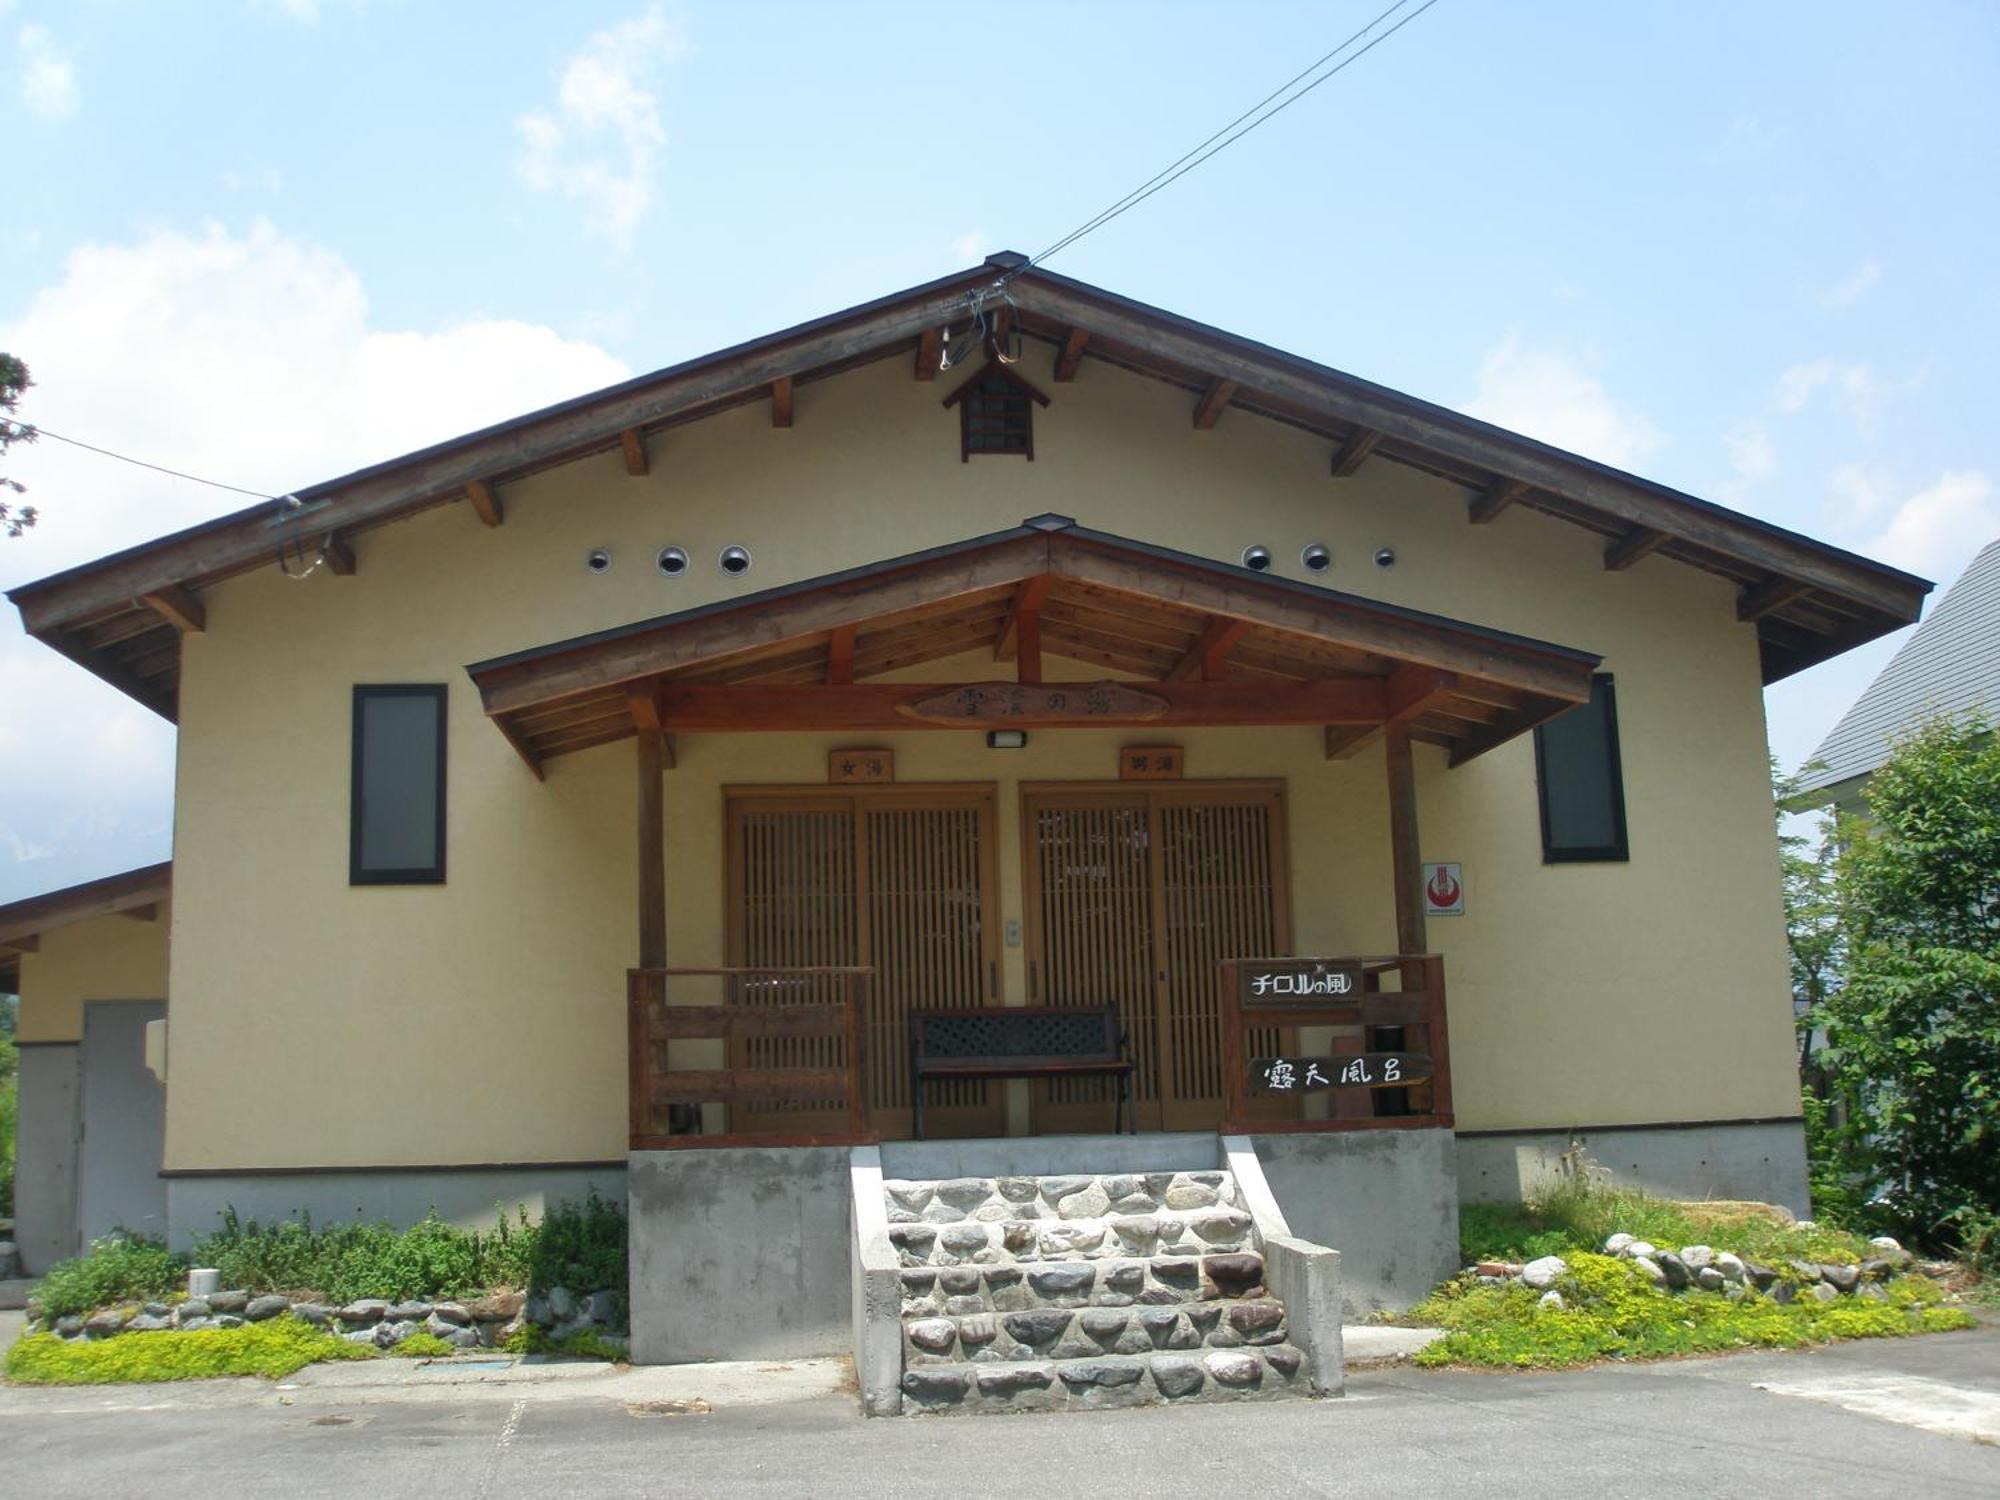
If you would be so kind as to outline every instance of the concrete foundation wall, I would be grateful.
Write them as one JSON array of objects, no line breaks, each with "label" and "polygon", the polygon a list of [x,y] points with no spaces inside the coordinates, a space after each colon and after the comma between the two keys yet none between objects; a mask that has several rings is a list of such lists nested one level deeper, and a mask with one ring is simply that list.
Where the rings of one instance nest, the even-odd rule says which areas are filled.
[{"label": "concrete foundation wall", "polygon": [[224,1208],[233,1208],[240,1218],[272,1221],[310,1213],[314,1224],[386,1220],[401,1226],[419,1221],[434,1209],[441,1218],[468,1227],[490,1224],[500,1211],[511,1216],[518,1204],[537,1218],[549,1204],[583,1199],[591,1189],[613,1203],[625,1200],[625,1168],[616,1164],[599,1166],[531,1165],[169,1177],[166,1184],[169,1242],[177,1249],[188,1249],[194,1239],[219,1227]]},{"label": "concrete foundation wall", "polygon": [[1563,1155],[1575,1145],[1589,1159],[1609,1171],[1614,1182],[1677,1199],[1747,1199],[1779,1204],[1804,1217],[1810,1210],[1803,1122],[1785,1121],[1696,1125],[1608,1127],[1581,1130],[1487,1134],[1458,1137],[1460,1191],[1468,1202],[1520,1202],[1553,1176]]},{"label": "concrete foundation wall", "polygon": [[19,1056],[14,1237],[26,1272],[36,1275],[79,1250],[77,1231],[77,1162],[80,1046],[72,1044],[23,1044]]},{"label": "concrete foundation wall", "polygon": [[1126,1135],[1088,1135],[888,1142],[879,1147],[883,1177],[904,1180],[936,1180],[954,1177],[984,1177],[1212,1170],[1222,1165],[1220,1143],[1213,1133],[1154,1133]]},{"label": "concrete foundation wall", "polygon": [[1264,1135],[1251,1137],[1269,1187],[1295,1236],[1339,1251],[1343,1316],[1354,1322],[1380,1310],[1406,1308],[1459,1268],[1457,1167],[1452,1134],[1447,1130],[1417,1129]]},{"label": "concrete foundation wall", "polygon": [[631,1354],[638,1364],[850,1354],[853,1344],[849,1148],[742,1148],[633,1152],[629,1160]]}]

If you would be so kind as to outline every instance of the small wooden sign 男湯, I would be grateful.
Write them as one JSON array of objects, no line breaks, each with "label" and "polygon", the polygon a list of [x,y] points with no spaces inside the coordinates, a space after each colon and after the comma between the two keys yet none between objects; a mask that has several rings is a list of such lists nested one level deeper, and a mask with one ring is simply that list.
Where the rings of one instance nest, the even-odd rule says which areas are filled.
[{"label": "small wooden sign \u7537\u6e6f", "polygon": [[1252,1059],[1249,1065],[1249,1091],[1264,1095],[1321,1091],[1331,1089],[1362,1089],[1404,1087],[1429,1081],[1432,1060],[1422,1053],[1371,1052],[1339,1056]]},{"label": "small wooden sign \u7537\u6e6f", "polygon": [[1119,775],[1121,780],[1181,780],[1185,764],[1184,751],[1178,745],[1122,746],[1119,753]]}]

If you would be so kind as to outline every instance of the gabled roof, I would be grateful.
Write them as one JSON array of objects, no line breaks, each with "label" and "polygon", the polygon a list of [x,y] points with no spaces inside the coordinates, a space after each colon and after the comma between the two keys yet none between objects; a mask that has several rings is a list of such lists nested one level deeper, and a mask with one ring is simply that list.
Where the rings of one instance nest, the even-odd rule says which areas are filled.
[{"label": "gabled roof", "polygon": [[0,906],[0,950],[31,951],[42,934],[86,919],[125,912],[138,912],[168,899],[171,892],[171,861],[143,867]]},{"label": "gabled roof", "polygon": [[1803,790],[1823,790],[1873,772],[1889,758],[1890,739],[1914,727],[1928,713],[1953,714],[1976,708],[2000,717],[2000,540],[1988,543],[1827,736],[1811,759],[1821,764],[1800,778]]},{"label": "gabled roof", "polygon": [[[534,648],[467,667],[489,715],[533,769],[560,755],[633,736],[642,724],[668,731],[984,728],[986,723],[913,718],[913,705],[944,685],[867,682],[926,663],[989,649],[993,659],[1045,654],[1134,675],[1155,703],[1133,718],[1108,709],[1088,725],[1324,724],[1329,755],[1353,751],[1391,721],[1409,725],[1412,736],[1449,747],[1456,765],[1589,698],[1595,654],[1309,585],[1084,528],[1065,516],[1042,515],[1002,532]],[[1015,708],[1021,728],[1038,725],[1033,706]],[[1038,669],[1018,679],[1039,686]]]},{"label": "gabled roof", "polygon": [[647,435],[761,399],[788,414],[793,387],[892,356],[913,355],[915,379],[935,379],[942,331],[967,326],[973,304],[1004,278],[1015,330],[1060,349],[1055,379],[1073,379],[1081,362],[1099,361],[1186,389],[1198,426],[1235,406],[1325,436],[1332,482],[1370,461],[1412,466],[1464,487],[1469,522],[1486,524],[1511,507],[1541,511],[1604,536],[1604,566],[1619,570],[1652,553],[1726,577],[1739,586],[1738,617],[1757,624],[1768,682],[1915,620],[1929,582],[1650,481],[1298,357],[1044,270],[1006,252],[977,267],[297,491],[295,505],[269,501],[10,591],[28,631],[171,719],[176,709],[180,633],[202,627],[200,589],[247,570],[281,565],[286,552],[324,555],[335,573],[354,570],[353,538],[420,509],[464,500],[490,526],[505,517],[498,486],[591,454],[622,450],[634,472],[645,472]]}]

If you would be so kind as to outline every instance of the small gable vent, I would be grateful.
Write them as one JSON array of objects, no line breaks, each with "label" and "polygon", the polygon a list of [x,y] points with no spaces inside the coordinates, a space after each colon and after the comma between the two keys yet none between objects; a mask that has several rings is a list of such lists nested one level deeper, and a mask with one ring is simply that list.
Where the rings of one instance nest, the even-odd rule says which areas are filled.
[{"label": "small gable vent", "polygon": [[1034,405],[1047,405],[1050,399],[1033,385],[993,358],[989,347],[988,362],[944,399],[945,406],[959,406],[962,462],[975,455],[1017,455],[1032,460],[1034,455],[1032,419]]}]

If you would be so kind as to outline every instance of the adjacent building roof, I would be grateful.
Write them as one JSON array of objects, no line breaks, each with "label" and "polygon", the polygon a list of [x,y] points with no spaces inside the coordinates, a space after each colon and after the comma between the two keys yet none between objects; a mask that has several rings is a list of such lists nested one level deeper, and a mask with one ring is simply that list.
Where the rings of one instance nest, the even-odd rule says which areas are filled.
[{"label": "adjacent building roof", "polygon": [[42,934],[89,918],[121,913],[140,913],[163,902],[171,895],[171,861],[144,867],[0,906],[0,959],[10,952],[33,952]]},{"label": "adjacent building roof", "polygon": [[1805,790],[1827,790],[1869,775],[1889,758],[1890,740],[1930,713],[1956,713],[1978,708],[2000,715],[2000,539],[1987,545],[1821,743],[1800,783]]},{"label": "adjacent building roof", "polygon": [[941,345],[965,339],[976,307],[1057,350],[1055,380],[1073,380],[1083,362],[1103,362],[1186,390],[1194,423],[1206,427],[1233,406],[1325,437],[1332,483],[1367,463],[1390,462],[1417,468],[1463,488],[1468,522],[1483,525],[1511,508],[1540,511],[1603,536],[1603,566],[1618,571],[1652,554],[1729,578],[1738,588],[1738,617],[1757,626],[1768,682],[1915,620],[1929,582],[1628,473],[1284,352],[1044,270],[1009,251],[974,268],[298,491],[10,591],[29,632],[170,719],[177,711],[180,636],[205,625],[200,590],[244,571],[318,557],[336,574],[358,567],[353,539],[421,509],[462,501],[487,526],[504,522],[506,483],[592,454],[621,451],[634,474],[647,471],[649,435],[747,403],[769,400],[774,419],[789,423],[794,387],[889,357],[911,357],[916,380],[936,378]]},{"label": "adjacent building roof", "polygon": [[[1066,516],[1041,515],[1008,530],[492,659],[467,668],[488,713],[529,765],[649,730],[682,731],[873,730],[974,727],[966,717],[925,716],[916,706],[947,686],[867,681],[973,651],[1014,659],[1013,681],[985,685],[996,723],[1025,727],[1303,723],[1326,726],[1328,754],[1351,753],[1392,722],[1450,750],[1456,765],[1589,698],[1596,654],[1306,584],[1085,528]],[[1053,709],[1020,688],[1041,688],[1043,654],[1139,677],[1140,702],[1080,715],[1088,684],[1047,684],[1064,702]]]}]

